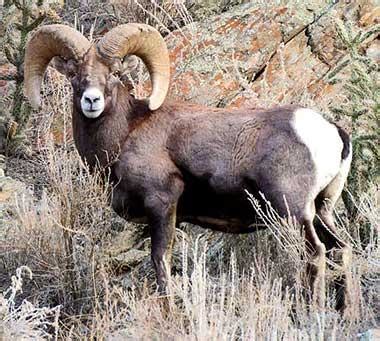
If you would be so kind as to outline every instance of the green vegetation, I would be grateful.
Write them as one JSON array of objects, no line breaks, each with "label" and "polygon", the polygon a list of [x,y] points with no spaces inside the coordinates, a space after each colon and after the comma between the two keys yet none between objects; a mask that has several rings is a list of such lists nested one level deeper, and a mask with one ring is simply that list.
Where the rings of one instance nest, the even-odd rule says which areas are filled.
[{"label": "green vegetation", "polygon": [[[0,79],[14,82],[12,92],[8,98],[9,102],[3,99],[4,104],[4,109],[3,117],[10,117],[7,119],[2,118],[2,124],[6,126],[8,145],[11,139],[14,146],[22,143],[26,140],[21,133],[26,126],[30,118],[32,112],[32,108],[25,99],[23,93],[23,66],[26,42],[29,34],[40,25],[45,22],[51,22],[58,18],[51,4],[45,5],[46,1],[40,0],[6,0],[3,5],[2,30],[5,34],[1,36],[0,47],[3,49],[6,60],[16,68],[16,72],[11,75],[5,75]],[[10,146],[7,146],[8,151]]]},{"label": "green vegetation", "polygon": [[361,194],[367,192],[370,186],[379,180],[380,172],[380,83],[379,75],[380,65],[364,55],[362,47],[371,37],[380,34],[380,26],[375,26],[365,31],[356,29],[349,23],[338,21],[336,27],[339,38],[347,49],[349,53],[329,75],[329,79],[331,83],[343,82],[343,90],[344,100],[338,105],[334,105],[332,110],[341,117],[344,116],[349,118],[352,132],[353,159],[347,185],[347,191],[343,197],[345,205],[351,218],[355,218],[357,211],[354,201],[357,201]]}]

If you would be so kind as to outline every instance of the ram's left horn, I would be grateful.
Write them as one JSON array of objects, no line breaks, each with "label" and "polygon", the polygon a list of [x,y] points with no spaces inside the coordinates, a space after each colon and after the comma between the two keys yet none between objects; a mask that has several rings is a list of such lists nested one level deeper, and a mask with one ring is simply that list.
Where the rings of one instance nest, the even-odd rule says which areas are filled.
[{"label": "ram's left horn", "polygon": [[147,67],[149,72],[152,84],[152,92],[150,96],[147,100],[150,110],[156,110],[161,106],[165,99],[169,88],[170,76],[170,63],[169,54],[164,40],[159,32],[154,28],[148,25],[132,23],[118,26],[107,33],[98,43],[98,53],[104,58],[112,62],[115,58],[121,60],[128,54],[132,54],[141,58]]}]

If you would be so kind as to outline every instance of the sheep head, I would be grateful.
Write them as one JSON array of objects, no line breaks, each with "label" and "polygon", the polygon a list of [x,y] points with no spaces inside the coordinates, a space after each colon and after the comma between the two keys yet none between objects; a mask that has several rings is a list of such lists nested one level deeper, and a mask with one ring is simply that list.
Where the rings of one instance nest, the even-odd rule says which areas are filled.
[{"label": "sheep head", "polygon": [[152,83],[152,93],[146,100],[150,110],[156,110],[161,106],[167,94],[170,77],[170,66],[169,57],[165,42],[159,32],[152,27],[144,24],[125,24],[114,28],[106,34],[96,43],[92,44],[79,32],[65,25],[51,25],[43,26],[34,33],[28,42],[25,55],[25,94],[35,108],[40,106],[40,90],[44,73],[50,61],[55,57],[55,66],[70,79],[74,92],[74,105],[88,118],[96,118],[100,116],[111,99],[112,90],[115,84],[115,74],[123,70],[123,59],[129,55],[135,55],[141,58],[147,67]]}]

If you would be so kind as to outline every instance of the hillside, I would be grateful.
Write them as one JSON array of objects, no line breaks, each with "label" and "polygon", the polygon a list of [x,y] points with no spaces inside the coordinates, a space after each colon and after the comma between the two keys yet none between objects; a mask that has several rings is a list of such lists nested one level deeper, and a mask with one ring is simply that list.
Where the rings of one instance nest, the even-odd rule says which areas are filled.
[{"label": "hillside", "polygon": [[[10,1],[3,2],[0,47],[0,340],[72,339],[247,340],[352,339],[375,340],[379,332],[380,314],[379,181],[380,93],[379,89],[380,41],[380,8],[375,1],[279,1],[257,2],[227,0],[211,1],[42,1]],[[295,222],[283,222],[274,211],[266,212],[252,201],[252,207],[260,216],[267,229],[247,235],[232,235],[215,232],[184,223],[177,229],[168,299],[160,297],[156,290],[155,277],[151,264],[149,231],[146,225],[127,222],[116,215],[107,203],[110,193],[100,173],[91,174],[76,152],[71,129],[72,90],[67,78],[50,66],[43,84],[43,104],[40,110],[32,110],[22,93],[23,81],[23,51],[28,33],[41,24],[62,23],[81,29],[86,37],[97,39],[113,27],[128,22],[144,22],[156,27],[164,37],[170,54],[172,76],[168,98],[214,107],[253,108],[270,108],[278,105],[298,104],[320,111],[324,117],[337,123],[352,135],[353,143],[353,161],[347,184],[335,213],[340,238],[352,245],[350,307],[344,314],[334,308],[342,293],[335,293],[334,282],[342,277],[343,269],[335,260],[340,256],[335,251],[328,265],[326,303],[322,311],[312,300],[306,277],[308,255],[302,230]],[[124,60],[125,72],[119,78],[138,97],[145,97],[150,91],[149,77],[142,62],[132,56]]]}]

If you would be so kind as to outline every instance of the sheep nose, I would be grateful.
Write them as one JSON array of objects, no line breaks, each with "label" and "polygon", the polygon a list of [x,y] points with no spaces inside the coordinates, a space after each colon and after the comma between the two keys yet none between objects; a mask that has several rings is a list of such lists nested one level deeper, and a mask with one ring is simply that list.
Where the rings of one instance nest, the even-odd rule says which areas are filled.
[{"label": "sheep nose", "polygon": [[97,117],[103,112],[105,104],[104,95],[102,91],[95,87],[93,87],[86,89],[83,93],[80,102],[81,108],[84,115],[90,118],[95,118]]},{"label": "sheep nose", "polygon": [[92,104],[93,104],[100,100],[100,96],[95,95],[91,94],[89,95],[84,96],[84,99],[87,103]]}]

